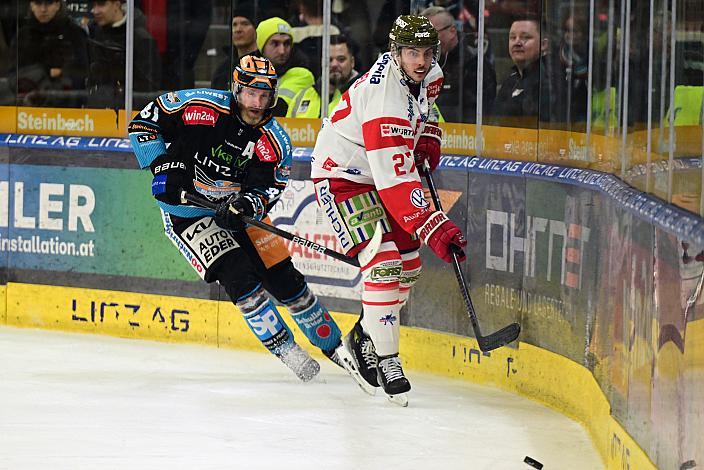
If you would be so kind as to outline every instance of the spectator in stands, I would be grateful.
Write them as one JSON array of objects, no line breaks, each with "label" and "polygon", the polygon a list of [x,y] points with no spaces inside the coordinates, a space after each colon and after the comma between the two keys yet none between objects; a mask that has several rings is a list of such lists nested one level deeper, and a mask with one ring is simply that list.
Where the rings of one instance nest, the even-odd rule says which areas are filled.
[{"label": "spectator in stands", "polygon": [[[8,46],[16,35],[18,26],[22,26],[21,19],[18,14],[18,6],[16,1],[12,1],[8,2],[0,2],[0,43],[3,43]],[[6,59],[8,57],[2,57],[2,59]]]},{"label": "spectator in stands", "polygon": [[[353,47],[346,36],[339,35],[330,37],[330,54],[329,97],[328,116],[340,100],[343,93],[352,85],[359,75],[355,67],[355,61]],[[289,107],[286,117],[321,118],[321,102],[322,76],[316,81],[315,85],[301,91],[294,97],[293,104]]]},{"label": "spectator in stands", "polygon": [[567,15],[563,23],[563,31],[557,59],[553,63],[557,64],[556,98],[557,102],[556,120],[570,125],[571,123],[586,123],[587,107],[588,39],[588,27],[586,19],[583,15],[576,13]]},{"label": "spectator in stands", "polygon": [[[125,87],[125,79],[126,11],[122,9],[122,0],[96,0],[92,6],[93,22],[90,26],[90,62],[88,103],[89,107],[119,109],[124,107]],[[135,9],[134,20],[133,102],[135,109],[144,106],[153,96],[153,92],[160,89],[160,77],[161,63],[155,41],[146,30],[144,14]]]},{"label": "spectator in stands", "polygon": [[161,89],[166,90],[195,88],[195,64],[205,40],[212,19],[212,0],[185,1],[181,0],[142,0],[141,8],[146,18],[145,25],[146,29],[156,42],[162,65],[161,74]]},{"label": "spectator in stands", "polygon": [[233,10],[232,27],[232,49],[227,48],[227,56],[217,67],[213,74],[211,82],[211,87],[216,89],[229,90],[232,76],[231,72],[242,56],[250,54],[260,55],[257,45],[257,35],[255,27],[255,21],[254,6],[249,4],[243,4]]},{"label": "spectator in stands", "polygon": [[10,62],[9,46],[16,33],[17,23],[17,6],[15,2],[7,2],[0,4],[0,106],[10,106],[16,104],[14,89],[17,78],[13,73],[11,78],[7,78]]},{"label": "spectator in stands", "polygon": [[383,52],[388,50],[388,35],[393,23],[399,15],[410,14],[410,2],[398,0],[384,0],[378,14],[376,24],[372,34],[372,38],[373,42],[376,47],[377,52]]},{"label": "spectator in stands", "polygon": [[[475,123],[476,119],[477,96],[476,91],[478,61],[476,49],[467,44],[461,44],[454,18],[444,7],[434,6],[423,10],[421,14],[427,17],[438,32],[440,44],[440,54],[438,60],[444,74],[443,89],[436,101],[438,107],[444,120],[450,122]],[[496,92],[496,75],[492,65],[484,54],[483,67],[483,79],[482,110],[484,114],[488,114],[492,107]]]},{"label": "spectator in stands", "polygon": [[[297,5],[299,14],[300,26],[293,27],[293,33],[295,40],[295,46],[297,50],[301,51],[303,55],[309,59],[309,68],[316,79],[320,78],[322,66],[321,62],[322,50],[323,29],[322,0],[297,0]],[[330,24],[330,36],[338,35],[342,32],[335,23]]]},{"label": "spectator in stands", "polygon": [[353,46],[355,50],[355,66],[357,70],[368,70],[377,58],[374,48],[370,47],[372,40],[372,29],[373,25],[371,20],[370,5],[373,0],[336,0],[332,2],[332,18],[345,36],[354,43]]},{"label": "spectator in stands", "polygon": [[74,24],[67,14],[64,4],[59,0],[32,0],[29,4],[29,13],[27,21],[19,30],[9,49],[10,58],[8,79],[16,94],[18,104],[32,106],[79,107],[84,103],[88,62],[87,36],[81,28]]},{"label": "spectator in stands", "polygon": [[299,92],[313,85],[315,81],[314,77],[309,69],[306,59],[293,45],[294,40],[292,28],[288,22],[277,16],[263,21],[257,26],[257,45],[263,56],[271,61],[276,69],[279,77],[279,85],[278,100],[273,112],[273,116],[285,116],[293,101],[294,96]]},{"label": "spectator in stands", "polygon": [[553,82],[548,63],[545,56],[548,50],[548,38],[541,38],[539,19],[531,16],[513,21],[509,34],[509,53],[514,65],[511,70],[511,74],[502,82],[493,106],[491,124],[512,127],[526,127],[533,128],[537,127],[538,119],[542,122],[550,122],[552,114],[555,110],[555,95],[553,91]]},{"label": "spectator in stands", "polygon": [[428,5],[429,9],[434,6],[445,8],[449,14],[453,17],[456,24],[460,24],[464,27],[462,29],[466,31],[476,31],[478,28],[477,18],[479,5],[477,0],[433,0]]}]

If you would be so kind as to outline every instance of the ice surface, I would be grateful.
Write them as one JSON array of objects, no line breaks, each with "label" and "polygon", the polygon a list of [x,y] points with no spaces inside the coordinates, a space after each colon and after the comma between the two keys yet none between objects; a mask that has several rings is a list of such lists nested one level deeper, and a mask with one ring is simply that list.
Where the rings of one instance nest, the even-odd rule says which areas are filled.
[{"label": "ice surface", "polygon": [[0,327],[0,469],[16,470],[27,469],[341,469],[369,470],[378,469],[492,469],[530,469],[523,461],[526,454],[545,464],[545,469],[595,470],[604,466],[582,426],[530,400],[490,388],[419,373],[406,369],[413,388],[408,409],[393,405],[380,393],[375,398],[364,394],[345,372],[325,359],[320,359],[322,371],[311,383],[301,383],[286,366],[270,354],[89,335]]}]

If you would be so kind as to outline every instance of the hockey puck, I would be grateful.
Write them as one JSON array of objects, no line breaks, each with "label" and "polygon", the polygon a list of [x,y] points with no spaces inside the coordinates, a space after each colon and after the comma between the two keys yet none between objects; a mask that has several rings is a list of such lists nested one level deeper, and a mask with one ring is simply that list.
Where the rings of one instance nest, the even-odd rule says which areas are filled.
[{"label": "hockey puck", "polygon": [[532,467],[537,469],[539,470],[543,468],[543,464],[536,460],[528,456],[527,455],[524,459],[524,463],[526,463]]}]

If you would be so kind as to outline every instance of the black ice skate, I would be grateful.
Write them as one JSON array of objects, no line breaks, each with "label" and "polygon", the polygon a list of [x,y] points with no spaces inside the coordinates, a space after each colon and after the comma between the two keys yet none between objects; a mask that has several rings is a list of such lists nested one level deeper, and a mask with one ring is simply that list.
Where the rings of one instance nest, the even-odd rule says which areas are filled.
[{"label": "black ice skate", "polygon": [[410,384],[404,374],[398,354],[389,356],[379,357],[379,361],[377,370],[378,376],[378,380],[384,391],[388,396],[390,401],[405,407],[409,404],[405,393],[411,389]]},{"label": "black ice skate", "polygon": [[341,361],[343,366],[358,384],[362,390],[370,395],[375,395],[378,384],[376,373],[376,368],[377,360],[373,344],[370,338],[365,335],[362,330],[361,326],[358,322],[351,331],[342,339],[342,343],[336,350],[337,356]]},{"label": "black ice skate", "polygon": [[285,365],[289,367],[297,376],[302,382],[307,382],[314,378],[318,373],[320,369],[320,365],[304,350],[297,343],[291,343],[281,347],[277,355]]},{"label": "black ice skate", "polygon": [[378,361],[374,346],[371,338],[364,333],[359,320],[345,338],[349,344],[356,360],[360,373],[367,383],[374,387],[379,387],[379,383],[377,377],[377,367]]}]

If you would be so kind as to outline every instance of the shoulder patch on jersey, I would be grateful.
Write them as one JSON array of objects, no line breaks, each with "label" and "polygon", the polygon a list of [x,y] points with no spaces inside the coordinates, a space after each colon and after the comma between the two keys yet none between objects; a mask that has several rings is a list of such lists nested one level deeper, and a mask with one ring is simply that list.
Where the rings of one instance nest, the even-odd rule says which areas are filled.
[{"label": "shoulder patch on jersey", "polygon": [[232,94],[226,91],[202,88],[196,89],[189,89],[170,92],[162,95],[158,99],[159,105],[166,111],[170,113],[180,109],[192,102],[196,102],[212,106],[220,111],[229,113],[231,98]]},{"label": "shoulder patch on jersey", "polygon": [[441,77],[429,83],[427,87],[427,94],[428,100],[438,96],[442,87],[443,81],[445,80]]},{"label": "shoulder patch on jersey", "polygon": [[290,154],[292,150],[291,141],[289,136],[285,130],[275,118],[271,118],[262,128],[270,132],[272,136],[276,141],[282,149],[285,154]]},{"label": "shoulder patch on jersey", "polygon": [[276,162],[278,158],[275,150],[272,144],[268,138],[267,139],[267,134],[263,134],[259,139],[256,144],[255,149],[256,154],[262,162]]}]

